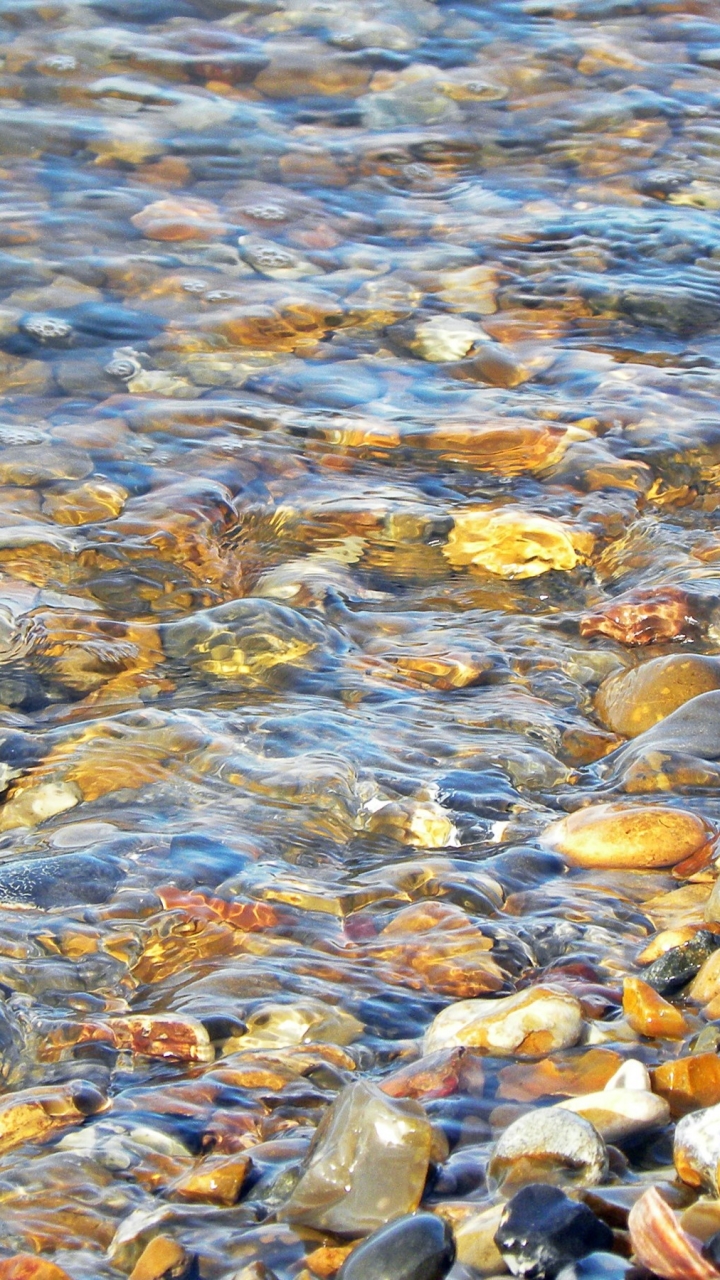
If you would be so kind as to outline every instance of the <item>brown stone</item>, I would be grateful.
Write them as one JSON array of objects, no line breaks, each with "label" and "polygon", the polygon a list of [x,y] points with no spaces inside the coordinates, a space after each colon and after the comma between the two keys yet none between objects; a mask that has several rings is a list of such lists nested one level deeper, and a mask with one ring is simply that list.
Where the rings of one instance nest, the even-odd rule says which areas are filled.
[{"label": "brown stone", "polygon": [[185,197],[170,197],[152,202],[131,218],[132,224],[148,238],[163,241],[180,241],[218,237],[226,233],[227,226],[213,202],[202,199]]},{"label": "brown stone", "polygon": [[587,638],[602,634],[628,646],[638,646],[676,640],[680,641],[696,639],[699,633],[699,625],[687,595],[677,587],[641,589],[609,602],[601,609],[582,618],[580,624],[580,635]]},{"label": "brown stone", "polygon": [[171,1189],[173,1196],[183,1200],[202,1203],[230,1206],[238,1201],[243,1184],[251,1167],[250,1156],[232,1154],[228,1156],[209,1156],[200,1162],[189,1172],[176,1181]]},{"label": "brown stone", "polygon": [[148,1243],[130,1274],[129,1280],[178,1280],[186,1274],[189,1269],[191,1261],[190,1257],[180,1244],[168,1236],[157,1235]]}]

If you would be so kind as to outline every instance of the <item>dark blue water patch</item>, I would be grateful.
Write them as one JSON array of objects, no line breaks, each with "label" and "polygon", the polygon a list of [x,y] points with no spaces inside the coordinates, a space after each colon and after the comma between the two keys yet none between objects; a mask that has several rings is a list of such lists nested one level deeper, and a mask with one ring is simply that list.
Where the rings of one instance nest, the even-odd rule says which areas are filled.
[{"label": "dark blue water patch", "polygon": [[194,833],[172,836],[168,853],[164,863],[170,881],[176,875],[188,878],[195,884],[214,888],[224,880],[236,874],[251,861],[247,852],[234,848],[215,837]]}]

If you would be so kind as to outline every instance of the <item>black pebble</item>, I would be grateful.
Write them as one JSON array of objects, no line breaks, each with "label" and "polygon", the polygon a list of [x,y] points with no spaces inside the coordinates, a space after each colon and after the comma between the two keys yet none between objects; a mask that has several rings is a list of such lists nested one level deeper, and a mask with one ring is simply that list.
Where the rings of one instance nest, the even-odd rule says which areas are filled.
[{"label": "black pebble", "polygon": [[643,972],[643,979],[660,994],[664,996],[677,992],[695,977],[705,961],[720,945],[720,935],[700,929],[692,939],[665,952]]},{"label": "black pebble", "polygon": [[372,1234],[359,1244],[346,1259],[338,1274],[337,1280],[443,1280],[455,1261],[455,1245],[451,1229],[444,1221],[432,1213],[419,1213],[404,1216],[393,1221]]},{"label": "black pebble", "polygon": [[548,1184],[532,1184],[521,1189],[506,1206],[494,1241],[512,1272],[529,1280],[554,1280],[563,1267],[593,1252],[612,1249],[613,1239],[611,1230],[583,1203],[572,1200],[559,1188]]}]

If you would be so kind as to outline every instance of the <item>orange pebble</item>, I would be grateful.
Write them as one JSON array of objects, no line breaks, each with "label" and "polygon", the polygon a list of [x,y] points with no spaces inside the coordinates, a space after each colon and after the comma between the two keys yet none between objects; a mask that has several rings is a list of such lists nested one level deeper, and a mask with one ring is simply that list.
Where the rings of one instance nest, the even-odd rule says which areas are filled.
[{"label": "orange pebble", "polygon": [[700,1053],[664,1063],[652,1071],[653,1090],[668,1101],[673,1115],[678,1116],[696,1109],[714,1106],[720,1102],[720,1058],[714,1053]]},{"label": "orange pebble", "polygon": [[681,1011],[658,994],[655,990],[639,978],[627,978],[624,983],[623,996],[623,1010],[632,1029],[643,1036],[671,1039],[682,1039],[691,1029]]}]

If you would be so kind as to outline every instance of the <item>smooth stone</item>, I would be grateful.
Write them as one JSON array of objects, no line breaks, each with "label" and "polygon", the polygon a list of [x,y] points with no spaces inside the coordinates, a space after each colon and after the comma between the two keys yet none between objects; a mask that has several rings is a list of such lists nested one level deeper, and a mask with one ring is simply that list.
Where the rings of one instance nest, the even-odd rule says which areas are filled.
[{"label": "smooth stone", "polygon": [[325,1113],[317,1130],[298,1181],[282,1211],[289,1221],[339,1234],[366,1235],[385,1225],[391,1219],[412,1212],[418,1207],[425,1184],[433,1142],[433,1129],[421,1105],[413,1100],[393,1100],[364,1079],[345,1087]]},{"label": "smooth stone", "polygon": [[340,1007],[309,997],[301,997],[287,1004],[264,1003],[245,1019],[247,1031],[227,1043],[226,1052],[244,1050],[284,1047],[304,1043],[330,1043],[342,1046],[351,1044],[363,1032],[363,1024]]},{"label": "smooth stone", "polygon": [[432,1212],[406,1215],[391,1222],[362,1241],[345,1260],[338,1273],[337,1280],[442,1280],[454,1263],[456,1251],[452,1228]]},{"label": "smooth stone", "polygon": [[645,1131],[664,1126],[670,1120],[670,1108],[665,1099],[651,1092],[638,1088],[611,1088],[607,1086],[603,1090],[583,1096],[569,1099],[557,1104],[557,1109],[568,1110],[589,1120],[607,1142],[616,1143]]},{"label": "smooth stone", "polygon": [[720,759],[720,690],[713,690],[691,699],[663,720],[608,756],[603,764],[622,765],[652,749],[680,753],[711,761]]},{"label": "smooth stone", "polygon": [[638,1059],[630,1058],[624,1062],[605,1084],[604,1088],[609,1091],[614,1089],[647,1091],[651,1091],[652,1087],[651,1076],[645,1064]]},{"label": "smooth stone", "polygon": [[623,1012],[633,1030],[640,1035],[668,1039],[681,1039],[690,1032],[690,1027],[681,1010],[666,1000],[641,979],[629,977],[625,979],[623,987]]},{"label": "smooth stone", "polygon": [[595,1252],[611,1250],[613,1242],[612,1231],[583,1203],[572,1200],[557,1187],[537,1182],[520,1190],[506,1206],[496,1237],[496,1243],[512,1274],[534,1280],[553,1280],[565,1266]]},{"label": "smooth stone", "polygon": [[626,737],[634,738],[651,728],[695,697],[720,688],[720,662],[717,658],[694,654],[672,654],[654,659],[611,676],[600,685],[594,700],[595,709],[603,722],[609,729]]},{"label": "smooth stone", "polygon": [[720,994],[720,950],[715,949],[707,957],[695,976],[687,993],[690,999],[702,1005],[706,1005]]},{"label": "smooth stone", "polygon": [[562,853],[571,865],[589,868],[624,869],[649,869],[673,866],[696,852],[709,842],[713,833],[705,821],[690,811],[657,804],[647,805],[630,805],[620,801],[587,806],[553,823],[542,833],[541,844]]},{"label": "smooth stone", "polygon": [[720,1103],[701,1111],[697,1111],[686,1116],[678,1122],[675,1132],[673,1156],[676,1170],[682,1181],[693,1187],[704,1187],[716,1195],[720,1195]]},{"label": "smooth stone", "polygon": [[527,989],[497,1000],[474,999],[455,1002],[437,1015],[425,1036],[424,1054],[443,1048],[462,1046],[481,1048],[495,1055],[542,1056],[554,1050],[570,1047],[578,1042],[583,1028],[582,1010],[579,1001],[562,990],[548,985]]},{"label": "smooth stone", "polygon": [[579,1181],[585,1184],[599,1183],[608,1171],[608,1155],[603,1137],[588,1119],[569,1110],[555,1107],[532,1110],[511,1123],[498,1140],[488,1162],[488,1177],[497,1184],[508,1182],[531,1182],[539,1179]]},{"label": "smooth stone", "polygon": [[462,1220],[456,1228],[455,1235],[458,1262],[483,1276],[495,1276],[504,1269],[504,1263],[495,1241],[495,1234],[499,1226],[504,1206],[501,1204],[492,1206]]},{"label": "smooth stone", "polygon": [[720,949],[720,935],[706,930],[697,931],[693,938],[676,947],[670,948],[643,971],[643,980],[662,996],[671,995],[680,990],[698,975],[708,959]]}]

